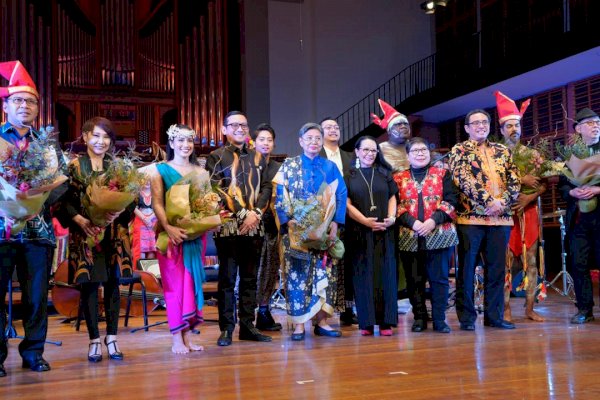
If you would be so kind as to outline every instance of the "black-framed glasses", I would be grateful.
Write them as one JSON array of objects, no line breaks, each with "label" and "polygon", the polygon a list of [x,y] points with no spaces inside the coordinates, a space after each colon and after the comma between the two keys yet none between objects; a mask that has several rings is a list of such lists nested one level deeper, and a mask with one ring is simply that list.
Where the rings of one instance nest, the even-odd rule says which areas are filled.
[{"label": "black-framed glasses", "polygon": [[427,148],[416,148],[412,149],[408,152],[414,155],[419,154],[428,154],[426,153],[430,150]]},{"label": "black-framed glasses", "polygon": [[468,123],[468,125],[473,126],[489,126],[490,124],[491,123],[487,120],[479,120],[477,121],[473,121]]},{"label": "black-framed glasses", "polygon": [[224,126],[231,127],[235,130],[239,129],[240,127],[244,130],[246,131],[249,130],[249,125],[245,123],[239,123],[233,122],[235,123],[230,123]]},{"label": "black-framed glasses", "polygon": [[27,106],[36,106],[40,103],[37,99],[33,99],[27,98],[27,99],[19,97],[11,97],[6,100],[17,106],[20,106],[25,102]]},{"label": "black-framed glasses", "polygon": [[377,154],[379,150],[375,149],[360,148],[359,150],[363,152],[365,155],[368,154]]}]

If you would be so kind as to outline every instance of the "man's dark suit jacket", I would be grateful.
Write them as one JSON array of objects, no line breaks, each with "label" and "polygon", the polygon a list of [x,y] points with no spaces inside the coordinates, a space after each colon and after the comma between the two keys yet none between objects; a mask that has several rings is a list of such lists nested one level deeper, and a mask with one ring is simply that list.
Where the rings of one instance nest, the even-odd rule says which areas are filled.
[{"label": "man's dark suit jacket", "polygon": [[[341,175],[345,175],[349,170],[352,165],[353,162],[355,157],[353,153],[344,151],[340,148],[339,150],[341,158],[343,170]],[[327,159],[327,155],[324,148],[322,148],[319,155],[324,158]]]}]

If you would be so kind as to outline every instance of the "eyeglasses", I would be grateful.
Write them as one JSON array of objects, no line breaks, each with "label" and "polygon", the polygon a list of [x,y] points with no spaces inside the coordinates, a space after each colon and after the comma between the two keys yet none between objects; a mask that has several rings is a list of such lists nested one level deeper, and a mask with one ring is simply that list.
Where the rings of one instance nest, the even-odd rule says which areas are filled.
[{"label": "eyeglasses", "polygon": [[416,149],[412,149],[408,152],[414,155],[419,154],[425,154],[430,150],[426,148],[414,148]]},{"label": "eyeglasses", "polygon": [[586,124],[589,127],[600,126],[600,119],[596,120],[590,120],[581,122],[582,124]]},{"label": "eyeglasses", "polygon": [[27,106],[37,106],[39,103],[37,99],[29,99],[31,98],[26,99],[19,97],[13,97],[6,99],[10,102],[15,105],[20,106],[25,102]]},{"label": "eyeglasses", "polygon": [[322,142],[322,138],[319,136],[315,136],[317,137],[302,137],[301,139],[306,143],[320,143]]},{"label": "eyeglasses", "polygon": [[340,130],[340,127],[337,125],[327,125],[322,128],[325,130]]},{"label": "eyeglasses", "polygon": [[363,152],[365,155],[368,154],[377,154],[379,150],[375,149],[360,148],[359,150]]},{"label": "eyeglasses", "polygon": [[490,122],[487,120],[479,120],[477,121],[473,121],[468,123],[468,125],[473,126],[489,126]]},{"label": "eyeglasses", "polygon": [[249,129],[249,125],[245,123],[230,123],[224,126],[231,127],[232,127],[233,130],[238,130],[241,126],[242,130],[243,130],[247,131]]}]

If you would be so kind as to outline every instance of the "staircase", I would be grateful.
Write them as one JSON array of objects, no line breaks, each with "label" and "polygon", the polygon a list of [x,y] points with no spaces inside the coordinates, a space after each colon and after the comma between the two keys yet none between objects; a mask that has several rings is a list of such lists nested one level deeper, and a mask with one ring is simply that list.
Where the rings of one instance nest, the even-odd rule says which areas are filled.
[{"label": "staircase", "polygon": [[[492,9],[482,8],[482,23],[480,31],[467,36],[454,36],[444,41],[445,47],[433,54],[408,66],[353,105],[336,118],[341,129],[343,148],[347,150],[351,149],[356,138],[364,135],[379,136],[385,132],[371,123],[371,113],[382,115],[377,100],[381,98],[403,113],[409,115],[552,63],[600,45],[600,37],[595,20],[589,13],[600,8],[600,3],[584,1],[552,4],[546,4],[542,12],[530,11],[529,17],[516,23],[512,20],[508,22]],[[438,40],[443,38],[438,29]]]}]

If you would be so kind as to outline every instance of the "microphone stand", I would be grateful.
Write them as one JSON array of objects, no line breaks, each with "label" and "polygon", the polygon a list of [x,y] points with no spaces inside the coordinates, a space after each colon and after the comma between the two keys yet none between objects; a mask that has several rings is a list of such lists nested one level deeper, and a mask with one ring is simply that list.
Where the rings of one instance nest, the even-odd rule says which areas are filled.
[{"label": "microphone stand", "polygon": [[[556,213],[558,216],[560,226],[561,248],[561,271],[556,275],[552,281],[548,282],[546,280],[546,286],[553,289],[562,296],[568,296],[574,303],[576,300],[574,290],[574,283],[572,278],[567,271],[566,257],[567,257],[565,246],[566,229],[562,210],[559,208]],[[562,289],[557,287],[556,283],[562,276]]]},{"label": "microphone stand", "polygon": [[[9,279],[8,286],[8,315],[5,334],[6,340],[11,339],[24,339],[24,336],[18,335],[15,328],[13,324],[13,298],[12,300],[13,290],[12,279]],[[45,343],[52,344],[58,346],[62,346],[62,341],[46,340],[45,339]]]}]

